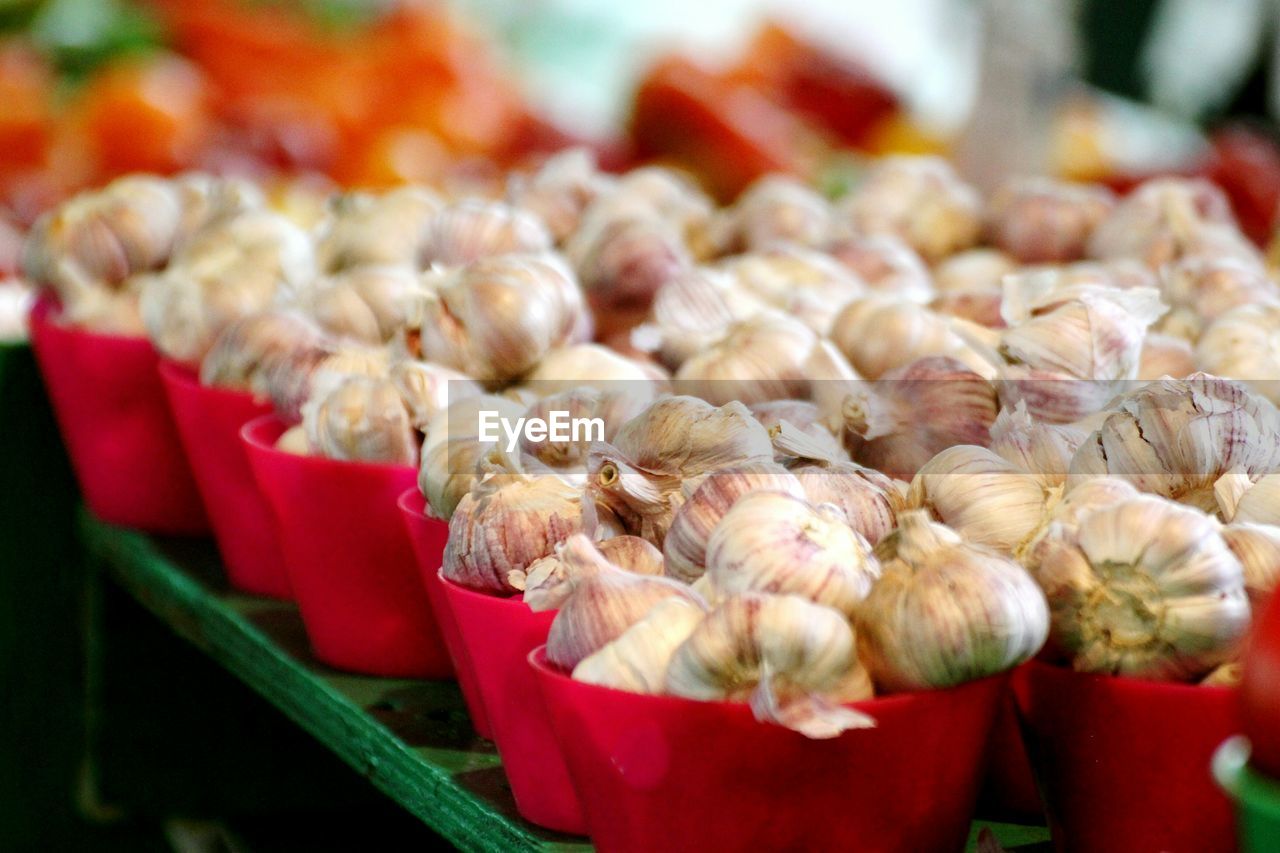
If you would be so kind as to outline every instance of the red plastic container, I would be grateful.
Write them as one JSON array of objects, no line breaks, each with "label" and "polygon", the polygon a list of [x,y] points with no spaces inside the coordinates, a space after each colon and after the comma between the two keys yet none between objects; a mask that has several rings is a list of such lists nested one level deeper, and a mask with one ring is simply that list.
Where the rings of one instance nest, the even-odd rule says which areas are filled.
[{"label": "red plastic container", "polygon": [[726,851],[785,850],[934,851],[964,849],[982,770],[984,747],[1006,677],[998,676],[947,689],[873,699],[855,705],[877,719],[876,728],[851,731],[831,740],[811,740],[786,728],[758,722],[745,703],[701,702],[679,698],[640,695],[577,682],[546,664],[543,648],[528,656],[585,809],[592,842],[602,851],[706,850]]},{"label": "red plastic container", "polygon": [[400,494],[417,479],[413,467],[346,462],[288,453],[273,447],[286,426],[272,414],[249,422],[241,430],[255,478],[274,515],[288,577],[316,658],[344,670],[391,677],[448,678],[453,669],[418,575],[417,563],[395,504]]},{"label": "red plastic container", "polygon": [[1033,661],[1014,685],[1029,737],[1028,747],[1043,790],[1056,849],[1094,853],[1156,851],[1199,853],[1235,849],[1235,824],[1230,802],[1214,783],[1210,768],[1212,755],[1221,741],[1240,730],[1235,690],[1076,673],[1068,669]]},{"label": "red plastic container", "polygon": [[475,671],[450,608],[439,573],[448,534],[448,522],[425,516],[426,501],[416,487],[405,491],[397,501],[412,546],[431,608],[453,664],[457,679],[475,731],[481,736],[493,740],[493,734],[476,679]]},{"label": "red plastic container", "polygon": [[519,599],[497,597],[471,591],[442,578],[449,604],[474,667],[482,700],[489,715],[495,741],[520,814],[534,824],[570,833],[585,834],[586,825],[582,810],[535,679],[526,659],[531,651],[545,643],[555,611],[533,612]]},{"label": "red plastic container", "polygon": [[1280,595],[1273,594],[1263,607],[1255,609],[1255,621],[1244,658],[1244,667],[1240,689],[1242,728],[1251,743],[1253,765],[1264,774],[1274,779],[1280,778]]},{"label": "red plastic container", "polygon": [[199,535],[208,533],[209,524],[175,427],[157,369],[159,357],[147,339],[98,334],[57,324],[58,305],[48,298],[38,301],[30,317],[31,343],[80,488],[90,511],[106,522],[162,534]]},{"label": "red plastic container", "polygon": [[1000,699],[987,750],[987,767],[979,800],[979,811],[982,816],[1007,819],[1017,822],[1043,822],[1044,810],[1029,757],[1023,739],[1012,684],[1026,677],[1026,665],[1012,671],[1010,678],[1010,687]]},{"label": "red plastic container", "polygon": [[193,370],[162,360],[159,368],[180,437],[208,513],[230,584],[247,593],[283,598],[292,597],[272,513],[256,484],[239,431],[246,422],[272,412],[270,403],[256,399],[251,393],[201,385]]}]

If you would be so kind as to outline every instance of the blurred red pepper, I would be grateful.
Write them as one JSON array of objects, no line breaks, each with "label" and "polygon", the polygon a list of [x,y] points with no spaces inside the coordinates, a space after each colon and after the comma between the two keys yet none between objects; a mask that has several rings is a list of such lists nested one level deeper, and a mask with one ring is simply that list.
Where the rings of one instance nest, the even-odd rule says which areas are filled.
[{"label": "blurred red pepper", "polygon": [[1266,243],[1276,226],[1276,214],[1280,201],[1280,148],[1273,135],[1245,125],[1234,125],[1212,134],[1213,157],[1205,175],[1217,183],[1229,196],[1236,214],[1245,233],[1258,244]]}]

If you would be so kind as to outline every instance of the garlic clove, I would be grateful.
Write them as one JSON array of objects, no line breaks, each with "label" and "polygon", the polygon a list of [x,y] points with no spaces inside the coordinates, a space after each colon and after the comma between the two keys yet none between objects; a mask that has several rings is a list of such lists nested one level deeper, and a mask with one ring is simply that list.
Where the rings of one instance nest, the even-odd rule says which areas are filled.
[{"label": "garlic clove", "polygon": [[1019,401],[1015,407],[1002,409],[990,431],[991,439],[990,450],[1015,466],[1033,475],[1043,485],[1049,487],[1065,484],[1071,460],[1080,445],[1092,432],[1079,424],[1052,424],[1036,421],[1028,412],[1025,401]]},{"label": "garlic clove", "polygon": [[1280,527],[1272,525],[1238,522],[1223,527],[1222,535],[1228,546],[1240,562],[1243,569],[1245,586],[1251,603],[1256,607],[1264,603],[1274,590],[1280,577]]},{"label": "garlic clove", "polygon": [[677,596],[658,601],[644,617],[624,631],[619,637],[583,659],[574,668],[571,675],[575,680],[635,693],[660,694],[664,692],[667,667],[676,649],[704,618],[705,610],[696,603]]}]

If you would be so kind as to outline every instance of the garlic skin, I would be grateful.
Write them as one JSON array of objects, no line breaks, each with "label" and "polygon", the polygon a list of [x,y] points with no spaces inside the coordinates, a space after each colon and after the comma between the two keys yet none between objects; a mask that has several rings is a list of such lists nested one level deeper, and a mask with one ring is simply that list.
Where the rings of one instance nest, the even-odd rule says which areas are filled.
[{"label": "garlic skin", "polygon": [[772,311],[730,326],[721,340],[685,361],[675,373],[674,384],[677,391],[721,405],[734,401],[749,405],[772,400],[809,397],[811,391],[811,378],[816,378],[809,362],[818,345],[818,338],[805,324],[791,317]]},{"label": "garlic skin", "polygon": [[483,393],[479,385],[461,373],[442,366],[403,358],[391,366],[388,377],[399,394],[410,414],[410,421],[414,429],[425,433],[431,420],[449,406],[452,402]]},{"label": "garlic skin", "polygon": [[598,170],[594,154],[586,148],[571,148],[550,156],[530,175],[514,173],[508,178],[506,196],[509,203],[532,212],[544,222],[556,242],[561,243],[577,230],[585,212],[593,202],[612,187],[614,179]]},{"label": "garlic skin", "polygon": [[693,259],[674,223],[650,215],[613,218],[593,218],[590,209],[583,224],[565,243],[565,252],[577,273],[590,304],[598,314],[607,315],[609,311],[647,312],[657,290],[693,265]]},{"label": "garlic skin", "polygon": [[[749,701],[754,714],[759,721],[778,723],[813,738],[832,738],[849,729],[874,726],[874,721],[863,713],[835,704],[870,697],[869,685],[860,676],[853,631],[842,614],[797,596],[744,593],[730,597],[715,607],[676,650],[667,667],[665,689],[671,695],[704,701]],[[862,696],[850,691],[850,685],[862,682]],[[824,693],[839,694],[832,700],[823,700]]]},{"label": "garlic skin", "polygon": [[833,320],[830,336],[835,345],[860,375],[869,379],[875,379],[892,370],[929,356],[950,356],[979,372],[989,367],[982,358],[968,349],[962,339],[955,334],[948,319],[919,304],[895,296],[879,295],[855,300],[847,304]]},{"label": "garlic skin", "polygon": [[881,574],[868,541],[848,525],[843,512],[831,505],[812,506],[805,499],[781,492],[760,491],[740,497],[712,530],[706,548],[706,572],[712,587],[721,598],[748,591],[798,595],[817,604],[823,604],[850,616]]},{"label": "garlic skin", "polygon": [[954,359],[932,356],[891,371],[872,383],[861,383],[841,400],[838,409],[827,416],[842,428],[854,460],[897,479],[910,480],[922,466],[942,450],[960,444],[986,445],[999,409],[995,386]]},{"label": "garlic skin", "polygon": [[522,452],[557,470],[570,470],[584,473],[591,444],[595,440],[611,440],[626,421],[637,415],[644,407],[647,401],[642,397],[619,393],[602,393],[587,387],[578,387],[573,390],[549,395],[534,403],[523,415],[527,419],[539,418],[549,422],[552,412],[566,412],[571,419],[588,418],[601,420],[603,429],[599,438],[593,438],[590,430],[582,430],[575,441],[571,430],[567,441],[559,441],[547,436],[545,440],[531,441],[526,433],[520,437],[520,447]]},{"label": "garlic skin", "polygon": [[1217,667],[1198,682],[1199,686],[1238,688],[1241,682],[1243,667],[1240,661],[1230,661]]},{"label": "garlic skin", "polygon": [[282,358],[271,361],[264,374],[264,385],[278,415],[287,422],[295,422],[301,419],[302,408],[307,401],[321,396],[346,377],[355,375],[382,378],[387,377],[390,367],[390,355],[386,349],[353,344],[343,345],[327,345],[284,352]]},{"label": "garlic skin", "polygon": [[981,546],[968,543],[948,527],[930,521],[925,512],[905,512],[899,519],[899,527],[878,545],[875,552],[882,565],[882,576],[858,608],[857,623],[862,659],[878,688],[894,692],[948,687],[1005,671],[1031,658],[1042,647],[1050,629],[1046,599],[1030,576],[1015,562]]},{"label": "garlic skin", "polygon": [[992,197],[987,209],[987,233],[991,243],[1023,263],[1062,263],[1084,258],[1088,241],[1095,228],[1110,212],[1115,204],[1115,195],[1108,189],[1098,184],[1076,184],[1039,177],[1014,179],[1001,186]]},{"label": "garlic skin", "polygon": [[1161,330],[1182,337],[1195,344],[1208,327],[1221,316],[1242,306],[1261,303],[1274,304],[1280,299],[1280,289],[1270,277],[1260,259],[1248,259],[1232,256],[1207,255],[1186,257],[1162,269],[1160,279],[1162,297],[1172,308],[1161,320],[1159,326]]},{"label": "garlic skin", "polygon": [[407,409],[394,384],[387,379],[361,376],[350,376],[308,401],[302,408],[302,425],[312,452],[332,459],[410,465],[417,464],[417,440]]},{"label": "garlic skin", "polygon": [[556,477],[511,473],[481,481],[458,502],[449,519],[449,535],[443,558],[442,577],[476,591],[504,595],[519,591],[509,582],[511,572],[523,572],[535,561],[552,553],[557,545],[573,534],[583,531],[587,521],[584,511],[584,498],[578,490]]},{"label": "garlic skin", "polygon": [[1147,494],[1087,513],[1073,530],[1051,530],[1040,546],[1036,577],[1050,602],[1053,644],[1068,655],[1077,671],[1133,676],[1158,680],[1195,681],[1232,656],[1249,625],[1250,611],[1241,564],[1231,552],[1213,519],[1198,511]]},{"label": "garlic skin", "polygon": [[1002,291],[997,287],[978,290],[962,291],[947,291],[940,294],[929,303],[929,308],[937,314],[966,321],[987,329],[1003,329],[1007,325],[1001,315],[1001,307],[1003,300]]},{"label": "garlic skin", "polygon": [[892,156],[876,161],[862,183],[849,195],[837,203],[837,215],[844,217],[856,234],[890,234],[901,238],[931,264],[974,245],[980,236],[982,203],[977,191],[962,182],[948,163],[939,157]]},{"label": "garlic skin", "polygon": [[218,336],[201,362],[199,379],[203,385],[249,391],[259,398],[268,397],[268,384],[271,373],[299,352],[326,353],[330,342],[321,328],[303,313],[286,309],[272,309],[244,317],[227,325]]},{"label": "garlic skin", "polygon": [[1198,366],[1207,372],[1241,381],[1253,391],[1274,403],[1280,402],[1280,329],[1280,302],[1241,305],[1226,312],[1206,329],[1196,348],[1195,355]]},{"label": "garlic skin", "polygon": [[991,439],[990,450],[1018,468],[1033,475],[1045,487],[1062,486],[1066,481],[1071,461],[1079,447],[1092,432],[1082,424],[1054,424],[1039,422],[1030,415],[1024,402],[1020,401],[1015,407],[1002,409],[990,431]]},{"label": "garlic skin", "polygon": [[1185,339],[1159,333],[1149,333],[1144,340],[1139,363],[1137,379],[1150,381],[1166,377],[1177,378],[1184,378],[1197,371],[1197,362],[1191,346]]},{"label": "garlic skin", "polygon": [[851,300],[866,295],[866,284],[845,266],[827,254],[788,244],[778,244],[769,248],[723,260],[717,267],[729,273],[744,291],[762,302],[803,322],[817,335],[826,335],[840,308]]},{"label": "garlic skin", "polygon": [[1016,259],[1001,251],[990,248],[973,248],[954,254],[938,263],[932,270],[934,288],[939,294],[984,292],[990,290],[999,290],[1004,276],[1016,272],[1020,266]]},{"label": "garlic skin", "polygon": [[427,500],[430,515],[445,520],[449,520],[458,504],[479,479],[478,465],[494,446],[494,442],[481,442],[478,437],[478,413],[481,409],[496,412],[500,418],[516,419],[524,413],[525,405],[507,398],[493,395],[479,395],[451,401],[449,406],[428,421],[422,450],[418,481],[419,490]]},{"label": "garlic skin", "polygon": [[1280,474],[1272,473],[1251,476],[1239,467],[1228,471],[1213,484],[1213,488],[1219,517],[1228,522],[1248,522],[1273,525],[1280,525]]},{"label": "garlic skin", "polygon": [[765,490],[804,498],[804,492],[798,480],[780,465],[770,461],[748,463],[714,470],[703,479],[675,513],[662,545],[666,575],[690,584],[706,572],[708,542],[714,529],[735,504],[747,495]]},{"label": "garlic skin", "polygon": [[[661,601],[672,598],[681,599],[701,609],[705,607],[700,597],[685,585],[666,578],[632,574],[605,563],[598,572],[581,575],[574,581],[572,593],[561,605],[548,634],[546,652],[548,661],[571,672],[581,661],[618,639],[629,628],[641,620]],[[586,550],[594,548],[584,537],[576,537],[566,543],[564,550]]]},{"label": "garlic skin", "polygon": [[825,240],[831,228],[832,214],[830,206],[822,196],[795,179],[784,175],[767,175],[758,179],[745,189],[731,207],[727,208],[713,225],[714,240],[723,254],[735,254],[763,249],[777,243],[791,243],[803,246],[817,246]]},{"label": "garlic skin", "polygon": [[640,537],[621,535],[592,543],[594,550],[557,546],[556,552],[533,561],[525,571],[513,571],[508,577],[509,583],[515,588],[523,590],[523,601],[535,612],[558,609],[574,592],[575,584],[588,575],[596,574],[610,566],[638,575],[661,576],[664,570],[662,552]]},{"label": "garlic skin", "polygon": [[570,271],[555,256],[509,254],[482,258],[443,278],[433,293],[424,296],[410,325],[419,329],[421,358],[456,369],[484,382],[506,382],[532,369],[552,348],[566,344],[583,309],[580,293]]},{"label": "garlic skin", "polygon": [[404,266],[360,266],[317,281],[313,287],[298,295],[297,303],[331,333],[373,345],[391,342],[408,321],[414,299],[424,288],[415,270]]},{"label": "garlic skin", "polygon": [[1242,522],[1236,522],[1223,527],[1221,532],[1224,540],[1242,566],[1245,586],[1251,605],[1257,608],[1266,602],[1280,580],[1280,526]]},{"label": "garlic skin", "polygon": [[572,676],[575,680],[635,693],[656,695],[664,693],[667,669],[674,652],[703,620],[706,611],[700,605],[682,598],[672,597],[661,600],[651,608],[647,615],[624,631],[619,637],[580,661],[573,669]]},{"label": "garlic skin", "polygon": [[907,506],[911,509],[924,509],[972,543],[989,547],[1007,555],[1018,555],[1036,531],[1045,512],[1058,493],[1046,485],[1036,476],[1012,464],[984,447],[961,445],[942,451],[922,467],[913,480],[907,496]]},{"label": "garlic skin", "polygon": [[1080,447],[1072,461],[1069,473],[1073,477],[1108,475],[1126,478],[1141,491],[1161,495],[1211,512],[1219,509],[1215,483],[1234,468],[1248,477],[1276,470],[1280,463],[1280,414],[1270,402],[1249,392],[1239,384],[1199,372],[1182,380],[1166,379],[1148,384],[1117,399],[1110,407],[1112,412]]},{"label": "garlic skin", "polygon": [[817,451],[820,459],[828,461],[849,461],[848,453],[828,427],[821,408],[816,403],[806,400],[784,399],[758,403],[749,407],[752,414],[769,432],[775,448],[775,458],[784,463],[793,461],[796,455],[778,445],[778,436],[784,421],[789,424],[789,432],[800,432],[810,444],[806,446]]},{"label": "garlic skin", "polygon": [[524,378],[524,383],[534,388],[540,395],[557,393],[589,386],[605,393],[625,391],[642,399],[650,399],[664,386],[665,374],[658,366],[626,357],[607,347],[592,343],[582,343],[550,349],[532,370]]},{"label": "garlic skin", "polygon": [[873,292],[893,296],[899,299],[923,304],[929,302],[935,294],[929,271],[919,256],[905,242],[891,235],[882,234],[869,236],[846,236],[830,242],[825,247],[826,251],[854,273]]},{"label": "garlic skin", "polygon": [[423,187],[403,186],[382,193],[348,192],[330,196],[323,221],[316,228],[316,255],[318,268],[327,273],[335,273],[350,269],[369,266],[415,267],[430,225],[443,206],[443,200]]},{"label": "garlic skin", "polygon": [[651,324],[643,329],[656,340],[651,348],[657,351],[665,364],[674,368],[723,337],[725,330],[735,323],[749,319],[767,310],[770,306],[765,300],[749,292],[729,271],[700,266],[681,272],[658,289],[653,298]]},{"label": "garlic skin", "polygon": [[504,203],[472,198],[453,202],[440,209],[429,221],[419,257],[419,266],[438,264],[448,267],[466,265],[485,258],[509,254],[536,254],[552,249],[552,237],[543,223],[530,212]]}]

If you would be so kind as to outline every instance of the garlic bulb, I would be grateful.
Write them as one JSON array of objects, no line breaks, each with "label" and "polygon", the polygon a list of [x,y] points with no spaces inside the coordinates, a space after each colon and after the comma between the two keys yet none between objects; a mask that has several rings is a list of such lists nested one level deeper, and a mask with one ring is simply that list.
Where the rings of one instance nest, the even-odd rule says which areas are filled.
[{"label": "garlic bulb", "polygon": [[338,346],[324,345],[317,347],[287,350],[267,365],[263,375],[265,388],[279,416],[287,422],[300,420],[303,405],[309,400],[319,397],[348,376],[356,375],[382,378],[387,376],[390,366],[390,357],[387,349],[351,344]]},{"label": "garlic bulb", "polygon": [[669,222],[686,239],[705,229],[712,214],[713,205],[710,199],[680,173],[660,166],[645,166],[630,171],[618,177],[588,208],[584,214],[584,223],[580,231],[590,230],[589,226],[603,221],[633,218],[644,218]]},{"label": "garlic bulb", "polygon": [[1219,507],[1214,485],[1222,475],[1236,468],[1248,477],[1280,469],[1280,414],[1272,404],[1227,380],[1199,373],[1182,380],[1168,379],[1150,383],[1117,399],[1109,408],[1113,411],[1081,446],[1072,461],[1069,473],[1073,476],[1110,475],[1127,478],[1141,491],[1157,494],[1210,511]]},{"label": "garlic bulb", "polygon": [[627,535],[620,535],[592,543],[592,548],[557,546],[556,552],[531,562],[526,571],[512,571],[507,580],[514,588],[523,590],[523,600],[534,611],[557,610],[573,592],[575,584],[588,575],[596,574],[608,567],[615,567],[637,575],[661,576],[664,569],[662,553],[650,543],[638,537]]},{"label": "garlic bulb", "polygon": [[330,197],[325,217],[317,229],[316,252],[318,268],[330,273],[366,266],[398,266],[411,268],[416,265],[432,221],[444,204],[439,197],[422,187],[403,186],[378,194],[363,192],[347,192]]},{"label": "garlic bulb", "polygon": [[1275,403],[1280,403],[1280,358],[1280,301],[1239,306],[1226,312],[1206,329],[1196,348],[1196,362],[1205,371],[1241,381],[1256,393]]},{"label": "garlic bulb", "polygon": [[1280,297],[1280,291],[1259,259],[1247,259],[1231,256],[1189,256],[1165,267],[1161,274],[1161,294],[1172,310],[1160,320],[1159,329],[1196,343],[1206,328],[1222,315],[1241,306],[1257,303],[1275,304]]},{"label": "garlic bulb", "polygon": [[555,256],[508,254],[478,260],[445,277],[433,293],[424,295],[411,325],[419,329],[422,359],[449,366],[482,381],[504,382],[527,372],[554,347],[566,344],[583,309],[581,296],[571,273]]},{"label": "garlic bulb", "polygon": [[685,360],[673,378],[677,390],[721,405],[736,400],[746,404],[754,404],[772,400],[809,397],[813,375],[810,362],[819,341],[808,326],[793,318],[772,311],[730,326],[722,339],[707,349]]},{"label": "garlic bulb", "polygon": [[170,178],[169,183],[179,202],[180,212],[174,239],[174,251],[178,251],[208,224],[223,218],[234,217],[244,212],[267,207],[267,200],[260,188],[246,179],[220,176],[199,172],[186,172]]},{"label": "garlic bulb", "polygon": [[1266,602],[1280,580],[1280,527],[1272,525],[1239,522],[1230,524],[1222,528],[1223,539],[1241,564],[1243,570],[1244,584],[1252,605],[1256,607]]},{"label": "garlic bulb", "polygon": [[509,202],[524,209],[531,211],[543,221],[557,243],[561,243],[577,230],[584,214],[591,204],[611,187],[613,179],[598,170],[593,153],[584,148],[571,148],[548,157],[535,172],[529,175],[513,174],[508,180],[506,196]]},{"label": "garlic bulb", "polygon": [[[661,601],[672,598],[681,599],[701,609],[704,605],[700,597],[685,585],[666,578],[633,574],[606,563],[597,572],[581,574],[574,580],[571,594],[561,605],[548,634],[545,654],[550,662],[567,670],[573,670],[581,661],[617,639],[630,627],[641,620]],[[565,543],[565,550],[593,550],[593,545],[583,537],[575,537]]]},{"label": "garlic bulb", "polygon": [[589,212],[583,226],[566,241],[565,252],[577,272],[590,304],[598,314],[605,315],[610,311],[647,311],[655,294],[663,285],[692,266],[693,261],[674,223],[651,216],[638,216],[592,219]]},{"label": "garlic bulb", "polygon": [[[832,738],[848,729],[874,726],[874,721],[866,715],[835,703],[870,698],[871,690],[857,661],[853,631],[844,617],[836,611],[796,596],[745,593],[730,597],[715,607],[675,651],[667,667],[665,690],[672,695],[705,701],[749,701],[754,714],[759,721],[778,723],[813,738]],[[823,694],[838,694],[838,698],[824,699]]]},{"label": "garlic bulb", "polygon": [[990,450],[1021,470],[1029,473],[1045,487],[1061,486],[1066,482],[1068,470],[1074,454],[1092,431],[1082,424],[1053,424],[1037,421],[1028,412],[1025,403],[1020,401],[1013,409],[1005,408],[1000,412],[990,430],[991,437]]},{"label": "garlic bulb", "polygon": [[730,273],[741,288],[757,299],[803,322],[818,335],[825,335],[840,308],[851,300],[866,294],[866,285],[850,270],[829,255],[792,245],[780,244],[766,249],[725,259],[717,267]]},{"label": "garlic bulb", "polygon": [[1006,183],[991,198],[987,212],[987,231],[992,243],[1024,263],[1062,263],[1084,257],[1087,243],[1094,229],[1110,212],[1115,203],[1114,193],[1100,185],[1075,184],[1043,178],[1021,178]]},{"label": "garlic bulb", "polygon": [[1195,356],[1191,346],[1185,339],[1159,333],[1149,333],[1144,340],[1139,363],[1137,378],[1141,380],[1153,380],[1166,377],[1183,378],[1195,372],[1197,368]]},{"label": "garlic bulb", "polygon": [[843,512],[830,504],[815,507],[802,498],[782,492],[761,491],[738,498],[712,531],[706,546],[706,572],[711,585],[720,598],[747,591],[798,595],[851,616],[857,604],[864,599],[881,572],[867,540],[849,526]]},{"label": "garlic bulb", "polygon": [[915,509],[923,508],[972,543],[990,547],[1005,554],[1016,555],[1027,545],[1051,501],[1055,501],[1059,493],[1046,485],[1037,476],[1017,467],[984,447],[961,445],[944,450],[923,466],[913,479],[907,498],[908,507]]},{"label": "garlic bulb", "polygon": [[816,246],[825,240],[831,227],[832,212],[826,200],[816,192],[793,178],[780,175],[766,175],[751,184],[715,224],[716,242],[723,253],[732,254],[762,249],[776,243],[791,243],[804,246]]},{"label": "garlic bulb", "polygon": [[442,576],[469,589],[496,594],[508,594],[516,591],[508,577],[513,572],[523,572],[535,561],[552,553],[555,547],[574,533],[582,532],[588,521],[581,492],[555,476],[539,476],[510,472],[505,475],[481,481],[458,502],[449,520],[449,535],[443,558]]},{"label": "garlic bulb", "polygon": [[305,315],[293,310],[274,309],[244,317],[227,325],[218,336],[201,362],[200,377],[202,384],[250,391],[257,397],[267,397],[269,377],[283,363],[294,358],[296,353],[307,351],[317,354],[328,351],[329,342],[323,331]]},{"label": "garlic bulb", "polygon": [[417,463],[417,438],[403,401],[394,384],[387,379],[361,376],[350,376],[308,401],[302,408],[302,424],[312,451],[331,459],[412,465]]},{"label": "garlic bulb", "polygon": [[616,513],[627,531],[660,544],[683,497],[685,483],[716,469],[752,461],[770,462],[773,451],[768,433],[739,402],[716,408],[700,399],[684,396],[668,396],[657,399],[621,428],[612,442],[593,445],[588,460],[589,489]]},{"label": "garlic bulb", "polygon": [[254,210],[214,221],[194,234],[173,257],[166,271],[146,278],[140,294],[142,316],[150,338],[163,354],[182,363],[198,364],[218,334],[229,322],[270,307],[279,293],[302,289],[314,276],[314,256],[307,233],[282,216],[263,210]]},{"label": "garlic bulb", "polygon": [[519,402],[495,395],[477,395],[454,400],[427,423],[425,440],[422,447],[418,483],[420,491],[427,500],[431,516],[448,520],[461,500],[473,487],[479,478],[478,465],[494,446],[494,442],[481,441],[478,437],[480,410],[491,411],[501,418],[514,419],[521,417],[526,407]]},{"label": "garlic bulb", "polygon": [[531,212],[503,203],[473,198],[450,203],[433,215],[428,224],[419,259],[421,265],[440,264],[446,266],[461,266],[486,258],[509,254],[536,254],[552,248],[552,238],[545,225]]},{"label": "garlic bulb", "polygon": [[1061,535],[1063,531],[1074,531],[1085,516],[1097,509],[1114,505],[1138,496],[1139,492],[1126,480],[1113,477],[1091,477],[1080,479],[1069,479],[1066,491],[1058,502],[1051,506],[1041,521],[1040,526],[1020,555],[1020,562],[1034,575],[1039,562],[1041,545],[1052,529],[1055,535]]},{"label": "garlic bulb", "polygon": [[779,464],[769,461],[747,463],[714,470],[703,479],[675,513],[662,545],[666,575],[685,582],[692,582],[705,573],[707,544],[713,530],[734,504],[746,495],[766,490],[803,498],[804,493],[798,480]]},{"label": "garlic bulb", "polygon": [[1120,201],[1096,227],[1089,241],[1089,255],[1096,258],[1139,258],[1155,270],[1189,252],[1208,230],[1217,229],[1235,231],[1235,222],[1228,199],[1220,189],[1204,179],[1162,178],[1147,181]]},{"label": "garlic bulb", "polygon": [[857,624],[862,658],[877,686],[893,691],[947,687],[1002,672],[1031,658],[1046,641],[1049,618],[1045,598],[1029,575],[1015,562],[981,546],[965,542],[955,531],[931,521],[924,512],[908,512],[899,517],[899,528],[878,545],[875,552],[882,565],[882,576],[858,608]]},{"label": "garlic bulb", "polygon": [[1280,525],[1280,473],[1270,473],[1250,476],[1243,468],[1233,468],[1221,476],[1213,485],[1214,494],[1219,516],[1225,521]]},{"label": "garlic bulb", "polygon": [[413,268],[401,266],[360,266],[318,281],[298,297],[297,303],[333,334],[372,344],[389,343],[407,322],[414,297],[422,291],[423,285]]},{"label": "garlic bulb", "polygon": [[874,292],[918,303],[926,303],[934,297],[934,290],[928,269],[920,258],[908,245],[898,238],[887,234],[866,236],[856,235],[843,237],[829,243],[825,248],[832,256],[852,271]]},{"label": "garlic bulb", "polygon": [[410,421],[415,430],[425,432],[430,421],[453,402],[483,393],[481,387],[461,373],[442,366],[403,358],[391,366],[388,377],[400,395],[410,415]]},{"label": "garlic bulb", "polygon": [[534,388],[538,394],[551,394],[583,387],[591,387],[604,392],[627,392],[641,399],[651,399],[662,386],[665,375],[658,366],[624,356],[609,348],[598,344],[584,343],[551,349],[524,378],[524,383]]},{"label": "garlic bulb", "polygon": [[579,681],[641,694],[659,694],[664,693],[667,669],[674,652],[703,620],[706,610],[696,603],[677,596],[658,601],[644,617],[628,628],[617,638],[581,660],[572,670],[572,677]]},{"label": "garlic bulb", "polygon": [[855,232],[865,234],[891,234],[901,238],[931,264],[977,243],[981,228],[981,199],[973,188],[963,183],[948,163],[940,158],[895,156],[878,160],[854,192],[838,203],[836,213],[844,215]]},{"label": "garlic bulb", "polygon": [[[589,449],[594,441],[607,441],[613,438],[624,423],[639,414],[647,403],[645,397],[619,393],[602,393],[587,387],[580,388],[547,396],[532,405],[522,416],[527,420],[540,419],[549,424],[557,417],[567,418],[563,440],[556,438],[550,429],[544,438],[534,441],[526,431],[520,436],[520,450],[556,470],[572,470],[584,473]],[[582,419],[599,420],[600,430],[572,428],[573,423],[583,423]]]},{"label": "garlic bulb", "polygon": [[957,361],[944,357],[929,357],[890,371],[874,382],[863,383],[842,399],[839,410],[828,415],[843,428],[855,461],[898,479],[909,479],[941,450],[959,444],[986,445],[989,441],[989,430],[999,411],[995,386]]},{"label": "garlic bulb", "polygon": [[830,334],[832,341],[860,375],[870,379],[876,379],[891,370],[928,356],[951,356],[976,371],[988,370],[989,366],[980,356],[968,349],[963,341],[953,331],[949,320],[924,306],[895,296],[877,295],[854,300],[847,304],[834,320]]},{"label": "garlic bulb", "polygon": [[720,338],[733,323],[748,319],[768,309],[768,302],[750,292],[728,271],[701,266],[683,271],[665,283],[655,294],[652,306],[652,325],[646,328],[657,340],[652,348],[659,352],[664,363],[675,368]]},{"label": "garlic bulb", "polygon": [[1250,610],[1241,564],[1229,549],[1214,520],[1199,511],[1146,494],[1085,514],[1073,531],[1052,529],[1040,546],[1036,576],[1050,603],[1053,643],[1070,657],[1075,670],[1166,680],[1195,680],[1231,657],[1249,624]]},{"label": "garlic bulb", "polygon": [[998,287],[980,290],[958,291],[947,291],[940,294],[929,303],[929,308],[938,314],[947,317],[958,318],[988,329],[1001,329],[1007,326],[1001,314],[1001,306],[1003,302],[1003,292]]},{"label": "garlic bulb", "polygon": [[1018,271],[1019,265],[1016,260],[1003,252],[989,248],[975,248],[954,254],[937,264],[932,271],[934,287],[939,294],[981,292],[1000,289],[1003,276]]}]

